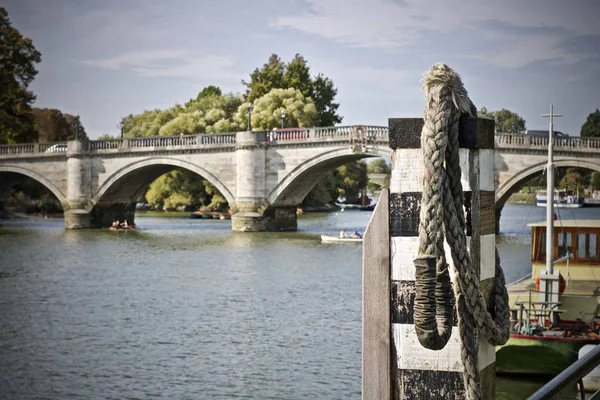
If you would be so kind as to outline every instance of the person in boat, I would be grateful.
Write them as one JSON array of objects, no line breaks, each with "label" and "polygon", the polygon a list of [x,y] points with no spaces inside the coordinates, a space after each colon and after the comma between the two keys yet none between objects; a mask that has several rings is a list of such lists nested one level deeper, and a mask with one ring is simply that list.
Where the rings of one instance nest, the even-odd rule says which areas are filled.
[{"label": "person in boat", "polygon": [[129,226],[127,220],[124,220],[124,221],[120,226],[123,228],[127,229]]},{"label": "person in boat", "polygon": [[356,229],[353,235],[353,238],[358,239],[362,239],[362,236]]},{"label": "person in boat", "polygon": [[347,229],[343,228],[340,233],[339,236],[340,239],[343,239],[347,238],[346,230]]}]

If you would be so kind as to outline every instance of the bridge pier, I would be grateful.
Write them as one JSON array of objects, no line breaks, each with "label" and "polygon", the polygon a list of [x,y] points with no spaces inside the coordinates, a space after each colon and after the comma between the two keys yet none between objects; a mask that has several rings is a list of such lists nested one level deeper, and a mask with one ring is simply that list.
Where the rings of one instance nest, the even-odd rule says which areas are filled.
[{"label": "bridge pier", "polygon": [[91,228],[91,221],[88,201],[91,197],[91,162],[89,156],[89,139],[82,139],[80,140],[68,141],[67,146],[67,204],[62,206],[65,210],[64,215],[65,227],[69,229]]},{"label": "bridge pier", "polygon": [[266,167],[267,161],[265,144],[266,140],[265,132],[253,132],[248,131],[236,133],[236,202],[233,208],[237,211],[232,217],[232,230],[243,232],[278,231],[292,231],[297,229],[296,206],[269,206],[266,197]]},{"label": "bridge pier", "polygon": [[256,212],[238,212],[232,216],[232,230],[242,232],[286,231],[293,231],[297,230],[297,226],[296,207],[290,206],[277,207],[269,206],[262,213]]}]

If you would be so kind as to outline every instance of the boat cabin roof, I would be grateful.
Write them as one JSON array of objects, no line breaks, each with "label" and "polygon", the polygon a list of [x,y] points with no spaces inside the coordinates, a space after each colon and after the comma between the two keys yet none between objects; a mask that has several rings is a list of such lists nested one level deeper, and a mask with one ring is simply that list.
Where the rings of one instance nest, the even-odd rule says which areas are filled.
[{"label": "boat cabin roof", "polygon": [[[563,220],[554,220],[554,228],[596,228],[600,229],[600,220],[567,220],[561,219]],[[532,227],[546,227],[546,220],[541,222],[537,222],[528,224],[527,226]]]}]

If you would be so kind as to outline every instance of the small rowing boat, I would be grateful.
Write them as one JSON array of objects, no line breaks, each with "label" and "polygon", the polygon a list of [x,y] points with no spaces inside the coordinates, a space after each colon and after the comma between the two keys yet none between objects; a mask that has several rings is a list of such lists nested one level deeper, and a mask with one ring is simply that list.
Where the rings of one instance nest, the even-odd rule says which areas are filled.
[{"label": "small rowing boat", "polygon": [[363,242],[363,238],[351,238],[353,237],[345,238],[341,238],[337,236],[335,236],[321,235],[321,238],[322,242],[326,243],[341,242]]}]

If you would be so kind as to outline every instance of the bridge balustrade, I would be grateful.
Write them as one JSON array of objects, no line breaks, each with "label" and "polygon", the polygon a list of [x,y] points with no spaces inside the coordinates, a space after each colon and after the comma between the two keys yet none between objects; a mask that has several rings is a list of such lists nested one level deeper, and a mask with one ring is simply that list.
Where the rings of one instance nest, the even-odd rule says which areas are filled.
[{"label": "bridge balustrade", "polygon": [[[495,137],[496,147],[500,148],[505,147],[517,148],[522,147],[547,147],[550,139],[546,137],[523,135],[525,134],[496,134]],[[553,145],[555,149],[565,149],[585,151],[589,149],[596,150],[600,149],[600,139],[594,138],[566,137],[557,136],[553,138]]]},{"label": "bridge balustrade", "polygon": [[39,152],[39,150],[36,151],[36,147],[35,144],[11,144],[9,145],[4,145],[0,146],[0,155],[15,155],[32,153]]},{"label": "bridge balustrade", "polygon": [[227,133],[225,134],[198,135],[197,137],[199,142],[197,144],[209,145],[212,144],[236,144],[236,133]]},{"label": "bridge balustrade", "polygon": [[124,140],[97,140],[93,141],[90,141],[90,151],[107,150],[112,150],[121,148],[123,141]]},{"label": "bridge balustrade", "polygon": [[310,139],[314,141],[338,139],[339,140],[346,140],[353,136],[356,132],[357,128],[362,127],[366,133],[367,139],[374,140],[388,140],[388,128],[377,126],[341,126],[339,127],[330,127],[304,128],[280,130],[274,130],[267,133],[267,141],[272,142],[276,142],[297,140]]},{"label": "bridge balustrade", "polygon": [[[145,149],[156,148],[212,146],[233,146],[236,142],[236,133],[224,133],[222,134],[208,134],[148,137],[127,139],[95,140],[90,141],[89,152],[98,152],[125,149]],[[312,142],[338,140],[346,140],[357,139],[357,133],[360,129],[360,139],[384,142],[388,140],[388,128],[379,126],[356,125],[352,126],[324,127],[289,129],[264,132],[265,138],[261,140],[276,143],[308,140]],[[56,143],[35,143],[0,145],[0,155],[6,157],[40,153],[53,153],[66,152],[67,141]],[[548,138],[521,134],[511,134],[497,133],[495,137],[496,147],[508,149],[530,148],[540,150],[548,146]],[[596,138],[562,137],[553,137],[554,149],[566,151],[595,152],[600,151],[600,139]]]},{"label": "bridge balustrade", "polygon": [[138,138],[128,139],[128,147],[131,148],[165,147],[184,146],[192,146],[196,145],[196,135],[190,136],[191,135],[182,136],[164,136],[145,138]]}]

